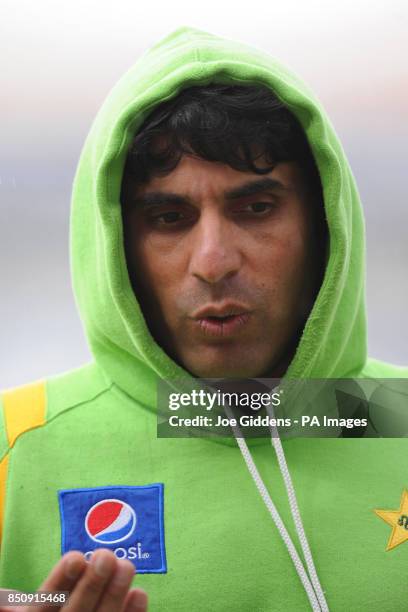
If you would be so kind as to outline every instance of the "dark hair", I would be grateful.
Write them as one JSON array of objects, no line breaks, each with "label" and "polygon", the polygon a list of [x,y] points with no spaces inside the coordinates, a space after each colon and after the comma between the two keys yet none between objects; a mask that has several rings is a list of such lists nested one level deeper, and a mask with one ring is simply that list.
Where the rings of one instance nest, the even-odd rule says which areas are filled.
[{"label": "dark hair", "polygon": [[[125,176],[134,178],[139,183],[148,182],[152,176],[166,175],[175,168],[183,154],[192,154],[209,161],[222,162],[237,170],[265,174],[273,170],[274,166],[283,161],[296,161],[303,170],[305,181],[312,193],[321,195],[320,177],[308,142],[301,126],[292,114],[270,89],[263,85],[235,86],[215,84],[185,88],[175,97],[159,105],[147,118],[136,135],[129,149],[125,167]],[[263,156],[263,164],[259,167],[256,162]]]}]

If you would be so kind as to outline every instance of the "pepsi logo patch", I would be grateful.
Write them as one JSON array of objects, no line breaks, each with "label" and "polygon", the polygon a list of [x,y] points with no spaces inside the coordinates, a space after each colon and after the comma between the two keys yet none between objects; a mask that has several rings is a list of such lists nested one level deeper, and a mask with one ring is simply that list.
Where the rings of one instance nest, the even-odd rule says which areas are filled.
[{"label": "pepsi logo patch", "polygon": [[163,497],[163,483],[155,483],[143,486],[114,486],[78,489],[67,489],[58,491],[62,533],[61,549],[63,554],[71,550],[80,550],[89,560],[95,550],[102,547],[111,549],[118,558],[131,560],[138,573],[167,573],[167,568],[164,537]]}]

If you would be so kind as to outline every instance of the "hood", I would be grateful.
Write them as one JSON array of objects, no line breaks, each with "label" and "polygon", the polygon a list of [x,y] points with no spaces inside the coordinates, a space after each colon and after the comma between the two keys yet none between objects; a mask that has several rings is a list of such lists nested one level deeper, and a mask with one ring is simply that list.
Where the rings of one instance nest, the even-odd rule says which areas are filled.
[{"label": "hood", "polygon": [[157,380],[190,377],[158,345],[150,334],[129,280],[124,250],[120,198],[121,183],[127,151],[140,125],[155,106],[179,93],[182,88],[214,82],[228,84],[263,84],[271,88],[297,118],[305,131],[321,176],[329,235],[328,261],[323,282],[286,376],[290,378],[338,378],[358,375],[366,361],[366,338],[364,264],[365,249],[363,216],[355,181],[341,145],[330,122],[317,99],[295,74],[260,50],[189,27],[181,27],[147,51],[123,76],[109,94],[94,121],[82,150],[73,186],[71,226],[71,259],[74,293],[91,350],[97,362],[111,379],[126,393],[150,409],[155,408]]}]

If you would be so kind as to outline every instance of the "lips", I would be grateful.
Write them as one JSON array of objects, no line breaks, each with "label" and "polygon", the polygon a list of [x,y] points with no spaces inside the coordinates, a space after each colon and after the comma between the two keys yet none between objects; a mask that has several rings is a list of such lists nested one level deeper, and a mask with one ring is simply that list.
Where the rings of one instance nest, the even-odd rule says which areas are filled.
[{"label": "lips", "polygon": [[192,316],[195,324],[204,335],[220,338],[227,338],[239,334],[242,329],[248,322],[251,314],[248,308],[236,303],[227,303],[216,305],[210,305],[200,310]]}]

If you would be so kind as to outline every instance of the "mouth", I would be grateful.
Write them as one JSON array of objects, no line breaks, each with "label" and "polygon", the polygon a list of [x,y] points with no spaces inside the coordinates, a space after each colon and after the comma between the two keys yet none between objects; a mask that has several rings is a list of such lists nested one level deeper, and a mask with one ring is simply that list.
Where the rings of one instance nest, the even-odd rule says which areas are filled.
[{"label": "mouth", "polygon": [[238,334],[250,319],[251,313],[248,309],[240,305],[229,303],[230,304],[209,306],[199,311],[193,315],[193,319],[199,330],[207,336],[211,336],[219,338],[228,338]]}]

